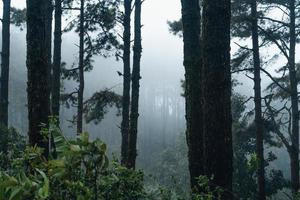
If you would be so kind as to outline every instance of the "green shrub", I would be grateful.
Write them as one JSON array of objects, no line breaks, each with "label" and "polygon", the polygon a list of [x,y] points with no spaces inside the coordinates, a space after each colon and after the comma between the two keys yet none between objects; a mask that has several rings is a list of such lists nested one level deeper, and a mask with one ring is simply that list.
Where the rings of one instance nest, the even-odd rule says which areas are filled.
[{"label": "green shrub", "polygon": [[6,170],[0,173],[0,200],[25,200],[29,199],[38,200],[56,200],[60,199],[71,200],[87,200],[91,199],[104,200],[108,199],[112,200],[117,199],[131,200],[144,198],[146,194],[143,185],[143,172],[130,170],[120,166],[115,162],[109,163],[106,153],[106,145],[99,140],[89,141],[89,137],[88,133],[84,133],[73,140],[67,140],[55,125],[50,124],[50,129],[43,129],[44,134],[47,132],[53,136],[56,149],[56,156],[55,160],[52,156],[47,160],[42,156],[43,149],[36,147],[27,147],[20,157],[15,159],[11,169],[15,173],[10,173]]}]

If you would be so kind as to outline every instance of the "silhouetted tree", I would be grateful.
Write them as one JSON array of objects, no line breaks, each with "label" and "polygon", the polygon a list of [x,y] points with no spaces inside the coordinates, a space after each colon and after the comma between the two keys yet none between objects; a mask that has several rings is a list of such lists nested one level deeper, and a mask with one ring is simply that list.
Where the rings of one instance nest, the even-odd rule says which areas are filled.
[{"label": "silhouetted tree", "polygon": [[279,50],[288,63],[279,70],[283,74],[281,78],[275,78],[269,75],[273,81],[269,88],[270,90],[278,89],[277,97],[290,101],[291,107],[291,126],[290,139],[291,143],[287,145],[285,137],[280,137],[287,149],[290,157],[291,179],[291,183],[294,196],[299,189],[299,142],[299,120],[298,87],[299,80],[297,77],[298,69],[296,66],[295,56],[296,52],[297,37],[299,30],[299,21],[298,23],[299,16],[296,14],[300,4],[298,0],[281,1],[273,0],[267,0],[262,2],[269,6],[268,11],[270,12],[275,10],[282,13],[283,17],[278,20],[273,18],[263,17],[264,26],[259,28],[263,35],[265,40],[272,42]]},{"label": "silhouetted tree", "polygon": [[258,194],[257,196],[259,200],[266,200],[265,185],[265,175],[264,152],[264,129],[262,117],[262,113],[261,82],[260,57],[259,50],[259,44],[258,25],[258,21],[257,4],[256,0],[251,0],[251,18],[252,46],[253,56],[254,78],[254,90],[255,112],[255,118],[256,140],[256,144],[257,166],[257,170]]},{"label": "silhouetted tree", "polygon": [[140,74],[140,63],[142,50],[142,46],[141,41],[142,41],[141,34],[141,13],[142,1],[140,0],[135,0],[134,4],[135,4],[134,30],[134,38],[133,57],[132,80],[131,104],[130,119],[129,141],[128,152],[128,158],[127,167],[135,169],[136,158],[137,156],[137,140],[138,128],[139,106],[139,97],[140,89],[139,91],[141,75]]},{"label": "silhouetted tree", "polygon": [[85,2],[84,0],[80,0],[80,11],[79,30],[79,67],[78,65],[79,71],[79,83],[78,96],[77,115],[77,132],[78,134],[82,133],[83,117],[83,109],[84,81],[84,35],[84,22],[85,24],[84,11]]},{"label": "silhouetted tree", "polygon": [[75,29],[75,32],[79,33],[79,62],[77,67],[69,69],[63,68],[62,69],[63,78],[68,79],[73,79],[79,83],[79,87],[73,92],[60,96],[67,104],[71,102],[73,106],[77,107],[77,113],[74,117],[73,123],[77,125],[77,132],[82,133],[84,100],[84,72],[93,70],[92,57],[95,55],[109,56],[113,50],[119,48],[119,44],[116,38],[115,30],[116,20],[118,9],[119,1],[107,1],[81,0],[79,4],[80,8],[76,8],[70,7],[71,10],[78,10],[80,11],[79,15],[70,22],[66,29],[68,31]]},{"label": "silhouetted tree", "polygon": [[52,79],[51,100],[51,105],[52,115],[58,117],[59,120],[60,103],[60,99],[61,79],[61,53],[62,33],[62,1],[60,0],[55,0],[55,4],[54,7],[55,11],[54,22],[55,22],[54,29],[54,38],[53,59],[53,64]]},{"label": "silhouetted tree", "polygon": [[121,133],[122,137],[121,152],[121,161],[122,165],[126,165],[128,158],[129,135],[130,121],[130,94],[131,72],[130,61],[131,49],[131,24],[130,26],[131,20],[132,4],[132,0],[124,0],[124,13],[122,17],[123,29],[124,27],[123,34],[123,57],[122,55],[123,63],[123,80],[122,111]]},{"label": "silhouetted tree", "polygon": [[188,147],[189,168],[191,180],[191,186],[193,190],[197,185],[197,179],[199,176],[204,174],[203,167],[204,167],[203,150],[203,137],[201,100],[202,96],[201,85],[201,66],[202,62],[201,55],[201,48],[202,48],[200,40],[201,25],[200,7],[199,0],[181,0],[182,10],[182,24],[183,30],[184,52],[185,80],[186,115],[187,127],[186,135]]},{"label": "silhouetted tree", "polygon": [[0,124],[7,126],[8,124],[8,105],[9,101],[8,96],[9,88],[8,90],[9,80],[9,69],[10,61],[9,63],[10,55],[10,13],[11,1],[9,0],[3,0],[3,7],[2,28],[2,41],[1,62],[1,68],[0,89]]},{"label": "silhouetted tree", "polygon": [[40,147],[44,148],[44,155],[48,157],[48,141],[46,137],[41,134],[41,126],[48,123],[48,117],[50,113],[50,98],[49,76],[48,51],[47,47],[49,48],[47,39],[50,38],[46,36],[47,28],[47,11],[49,3],[49,0],[28,0],[27,3],[27,60],[28,80],[27,84],[28,102],[29,135],[29,142],[32,146],[36,145]]},{"label": "silhouetted tree", "polygon": [[232,144],[232,135],[231,128],[232,124],[231,109],[231,80],[230,57],[230,30],[231,4],[230,0],[223,1],[215,0],[204,0],[203,3],[203,84],[203,90],[204,104],[203,109],[204,113],[203,128],[204,132],[205,172],[208,177],[212,177],[211,185],[213,189],[218,186],[224,189],[224,193],[221,199],[232,199],[232,159],[233,155]]}]

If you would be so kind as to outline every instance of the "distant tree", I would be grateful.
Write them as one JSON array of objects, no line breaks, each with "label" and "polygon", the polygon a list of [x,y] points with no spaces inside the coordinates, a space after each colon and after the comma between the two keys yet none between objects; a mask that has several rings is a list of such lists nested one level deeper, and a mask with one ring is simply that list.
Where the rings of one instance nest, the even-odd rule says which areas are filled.
[{"label": "distant tree", "polygon": [[[257,172],[257,162],[258,156],[256,156],[256,131],[255,122],[249,123],[250,118],[252,118],[252,114],[248,112],[245,103],[247,101],[246,97],[233,92],[232,99],[233,134],[234,163],[233,184],[233,194],[239,199],[258,199],[257,190],[258,183],[256,178],[260,175]],[[263,120],[264,127],[264,140],[267,147],[270,147],[265,160],[266,184],[265,192],[267,197],[271,197],[272,195],[276,195],[279,191],[288,186],[288,181],[284,179],[283,175],[281,170],[271,168],[271,163],[278,158],[272,153],[271,148],[280,148],[281,144],[272,132],[272,124],[268,120]]]},{"label": "distant tree", "polygon": [[47,124],[50,113],[50,90],[48,78],[49,78],[49,65],[47,61],[48,59],[48,51],[47,47],[49,48],[47,39],[50,37],[46,37],[45,31],[47,31],[47,11],[49,3],[49,0],[29,0],[27,3],[27,60],[28,80],[27,84],[28,102],[29,136],[29,143],[33,146],[37,145],[38,146],[44,148],[44,155],[48,157],[48,143],[47,136],[42,135],[41,132],[42,124]]},{"label": "distant tree", "polygon": [[18,27],[22,30],[23,30],[23,29],[26,25],[25,26],[26,22],[26,13],[27,9],[26,8],[20,9],[13,7],[11,7],[11,23]]},{"label": "distant tree", "polygon": [[258,23],[257,0],[252,0],[250,4],[251,4],[251,22],[252,44],[253,57],[254,77],[254,91],[255,113],[255,120],[256,140],[256,144],[257,166],[257,171],[258,193],[257,198],[260,200],[266,200],[265,183],[265,178],[264,143],[264,129],[262,115],[262,108],[261,85],[261,80],[260,59],[259,46]]},{"label": "distant tree", "polygon": [[[286,59],[287,63],[277,71],[283,75],[279,78],[273,77],[270,73],[266,74],[272,79],[273,83],[268,88],[273,94],[276,90],[280,92],[273,96],[284,100],[290,103],[290,109],[285,109],[286,105],[283,105],[283,110],[269,113],[269,114],[274,113],[275,114],[284,110],[291,113],[291,119],[289,137],[290,143],[286,143],[286,137],[284,133],[284,137],[278,136],[286,147],[290,157],[291,181],[293,194],[295,195],[299,189],[299,121],[298,89],[299,80],[297,77],[298,69],[296,65],[296,46],[298,41],[299,25],[299,16],[296,14],[300,4],[298,0],[285,1],[269,0],[261,2],[264,7],[264,12],[271,15],[271,13],[275,11],[282,14],[281,19],[266,16],[262,16],[259,18],[262,23],[258,28],[261,33],[263,40],[269,42],[278,48],[280,54]],[[268,98],[267,107],[269,111],[273,109],[269,101],[269,100],[274,98]],[[279,126],[284,125],[276,117],[274,122],[279,121]],[[278,134],[279,130],[274,133]]]},{"label": "distant tree", "polygon": [[208,177],[212,177],[211,185],[213,189],[218,186],[224,189],[224,193],[221,199],[232,199],[232,174],[233,170],[232,163],[233,159],[232,138],[232,132],[231,128],[232,124],[231,109],[231,78],[230,55],[230,29],[231,7],[231,1],[229,0],[224,1],[212,0],[203,0],[203,36],[202,40],[203,50],[203,95],[204,103],[203,107],[204,115],[203,125],[204,135],[204,151],[205,173]]},{"label": "distant tree", "polygon": [[191,180],[191,186],[193,190],[197,185],[197,179],[199,176],[204,174],[203,167],[204,167],[203,152],[203,139],[202,116],[201,101],[202,97],[201,84],[201,66],[202,62],[201,55],[201,44],[200,39],[201,25],[200,7],[199,0],[181,0],[182,10],[182,22],[183,32],[184,52],[185,80],[186,115],[187,127],[186,135],[188,147],[189,168]]},{"label": "distant tree", "polygon": [[3,7],[2,28],[2,41],[1,62],[1,68],[0,89],[0,124],[7,126],[8,124],[8,105],[9,101],[8,97],[9,73],[9,68],[10,62],[9,64],[10,54],[10,24],[11,16],[10,18],[11,1],[9,0],[3,0]]},{"label": "distant tree", "polygon": [[55,0],[55,4],[54,7],[55,11],[54,20],[54,38],[53,59],[53,66],[52,75],[51,102],[51,107],[52,115],[58,117],[59,120],[60,102],[61,78],[61,54],[62,34],[62,1],[60,0]]},{"label": "distant tree", "polygon": [[169,27],[169,31],[175,35],[179,35],[177,36],[181,37],[183,36],[182,33],[183,28],[182,19],[180,19],[176,21],[168,21],[167,23]]},{"label": "distant tree", "polygon": [[84,33],[85,29],[84,28],[85,18],[84,14],[85,12],[84,8],[85,6],[85,0],[80,0],[80,4],[79,27],[79,64],[78,68],[79,78],[78,100],[77,111],[77,133],[80,134],[82,133],[83,117],[83,112],[84,84],[85,80],[84,82]]},{"label": "distant tree", "polygon": [[252,46],[251,50],[250,48],[240,46],[241,49],[236,53],[236,57],[232,60],[233,66],[233,71],[243,71],[246,65],[246,70],[248,70],[254,74],[254,95],[255,113],[255,117],[254,121],[255,123],[256,145],[257,167],[257,199],[266,199],[265,190],[265,180],[264,137],[264,128],[262,114],[261,79],[260,47],[266,45],[263,43],[259,45],[259,40],[258,19],[263,16],[257,9],[257,1],[255,0],[247,1],[249,0],[234,0],[232,9],[233,13],[232,20],[231,31],[234,37],[241,38],[251,38]]},{"label": "distant tree", "polygon": [[141,26],[142,28],[141,19],[141,14],[142,0],[135,0],[134,4],[135,4],[134,30],[134,36],[133,57],[132,80],[131,104],[130,117],[129,141],[128,152],[128,158],[127,167],[131,168],[135,168],[137,153],[137,140],[138,128],[139,106],[139,96],[140,78],[141,80],[140,71],[140,63],[142,50]]},{"label": "distant tree", "polygon": [[[45,6],[47,6],[46,15],[46,27],[45,31],[47,44],[46,50],[47,48],[47,55],[48,73],[48,84],[50,88],[50,98],[51,96],[51,91],[52,69],[52,31],[53,11],[53,4],[52,0],[49,0]],[[51,97],[50,99],[50,107],[51,105]],[[50,109],[49,107],[51,115],[51,106]]]},{"label": "distant tree", "polygon": [[122,106],[122,96],[119,95],[115,93],[109,89],[104,89],[103,91],[97,92],[90,98],[84,102],[84,113],[85,119],[87,123],[93,122],[96,124],[100,123],[103,119],[105,114],[109,111],[108,109],[113,107],[117,108],[117,115],[120,115],[121,110]]},{"label": "distant tree", "polygon": [[78,66],[70,69],[63,68],[62,70],[63,78],[68,79],[72,79],[78,82],[79,85],[76,91],[60,96],[65,101],[71,102],[73,106],[77,106],[77,113],[74,117],[73,122],[77,124],[77,132],[81,134],[82,129],[84,110],[84,72],[91,71],[93,67],[92,62],[93,62],[92,57],[95,55],[101,55],[105,57],[110,55],[114,48],[119,48],[119,44],[116,38],[115,26],[117,18],[119,1],[107,1],[81,0],[79,4],[80,8],[76,8],[70,7],[69,9],[80,11],[79,15],[71,21],[65,31],[76,30],[74,31],[79,33],[79,59]]}]

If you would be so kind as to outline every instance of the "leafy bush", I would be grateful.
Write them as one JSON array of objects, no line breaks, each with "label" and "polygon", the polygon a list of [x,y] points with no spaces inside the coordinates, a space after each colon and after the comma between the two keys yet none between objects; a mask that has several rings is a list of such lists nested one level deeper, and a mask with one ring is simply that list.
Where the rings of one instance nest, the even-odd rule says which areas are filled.
[{"label": "leafy bush", "polygon": [[210,183],[213,179],[213,177],[211,178],[209,178],[205,176],[200,176],[197,181],[198,185],[198,188],[201,188],[201,191],[197,191],[193,194],[192,195],[192,199],[195,200],[221,200],[222,198],[222,194],[224,194],[224,190],[220,187],[217,187],[213,189],[210,187]]},{"label": "leafy bush", "polygon": [[2,125],[0,125],[0,171],[5,170],[9,172],[9,173],[13,173],[14,172],[10,170],[15,159],[20,157],[26,146],[26,138],[18,133],[14,128],[9,128],[9,129]]},{"label": "leafy bush", "polygon": [[[145,187],[144,182],[144,175],[142,171],[137,171],[131,170],[119,165],[117,161],[109,162],[106,152],[107,148],[105,144],[98,139],[90,142],[88,133],[84,133],[74,139],[69,140],[64,137],[59,129],[56,125],[55,119],[51,119],[49,127],[42,130],[42,135],[46,136],[50,135],[53,140],[51,144],[55,147],[47,160],[43,155],[43,149],[36,146],[25,146],[25,138],[17,133],[14,129],[3,129],[1,142],[5,142],[6,146],[1,144],[2,149],[0,154],[8,164],[3,164],[0,171],[0,200],[56,200],[60,199],[71,200],[172,200],[186,200],[167,187],[158,186],[151,189]],[[202,193],[193,197],[192,199],[199,200],[210,200],[215,195],[219,194],[219,191],[210,191],[208,184],[209,180],[202,176],[199,181],[200,186],[205,189]]]},{"label": "leafy bush", "polygon": [[67,140],[55,125],[51,125],[47,132],[53,136],[56,149],[56,158],[50,157],[48,160],[43,157],[43,149],[36,147],[27,147],[25,151],[17,158],[12,166],[13,174],[5,170],[0,173],[0,200],[23,200],[27,199],[40,200],[46,199],[48,200],[67,199],[83,200],[94,199],[100,200],[109,199],[126,199],[131,200],[144,198],[146,194],[143,185],[143,172],[130,170],[120,166],[115,162],[109,163],[106,153],[106,145],[99,140],[89,141],[89,137],[88,133],[84,133],[73,140]]}]

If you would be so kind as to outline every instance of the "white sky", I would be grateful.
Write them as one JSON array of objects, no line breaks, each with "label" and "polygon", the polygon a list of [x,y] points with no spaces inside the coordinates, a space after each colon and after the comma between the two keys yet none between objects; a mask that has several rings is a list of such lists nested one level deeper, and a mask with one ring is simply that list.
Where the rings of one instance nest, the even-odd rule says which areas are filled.
[{"label": "white sky", "polygon": [[[179,88],[179,82],[183,77],[184,73],[184,69],[182,65],[183,54],[182,45],[182,40],[170,34],[168,30],[167,20],[175,20],[180,18],[180,0],[146,0],[143,5],[142,16],[142,23],[144,24],[142,32],[143,36],[142,76],[143,78],[142,85],[160,84],[167,85],[175,85]],[[96,66],[98,65],[102,67],[95,67],[94,73],[87,73],[86,76],[91,85],[96,87],[103,84],[107,87],[122,81],[115,76],[115,70],[122,71],[122,64],[111,59],[96,58]],[[70,64],[77,54],[77,50],[74,44],[77,43],[78,37],[73,34],[67,34],[63,36],[63,60]],[[239,92],[249,94],[252,90],[252,81],[249,79],[242,76],[240,80],[244,82],[243,86],[237,88]],[[20,8],[25,7],[26,0],[12,0],[12,6],[18,7]],[[269,82],[269,78],[263,78],[265,85]],[[271,53],[277,49],[272,48],[267,50]],[[234,44],[232,44],[233,51],[238,47]],[[107,77],[115,77],[108,80]]]},{"label": "white sky", "polygon": [[[167,20],[175,20],[180,18],[180,0],[146,0],[143,5],[142,15],[143,31],[142,29],[143,45],[142,68],[142,75],[144,83],[151,84],[149,82],[165,84],[176,84],[179,88],[180,79],[182,79],[184,72],[182,64],[183,55],[182,40],[169,33],[167,24]],[[95,73],[87,73],[87,79],[91,78],[91,84],[96,85],[101,83],[99,76],[101,77],[101,74],[105,74],[105,77],[115,76],[115,71],[117,70],[122,71],[122,67],[121,62],[117,63],[112,59],[96,58],[96,65],[102,65],[100,69],[95,67]],[[63,60],[70,63],[76,54],[76,49],[74,45],[78,39],[76,35],[68,34],[63,35]],[[12,0],[12,6],[23,8],[26,4],[26,0]],[[105,79],[101,81],[108,86],[121,81],[117,80],[111,81]]]}]

